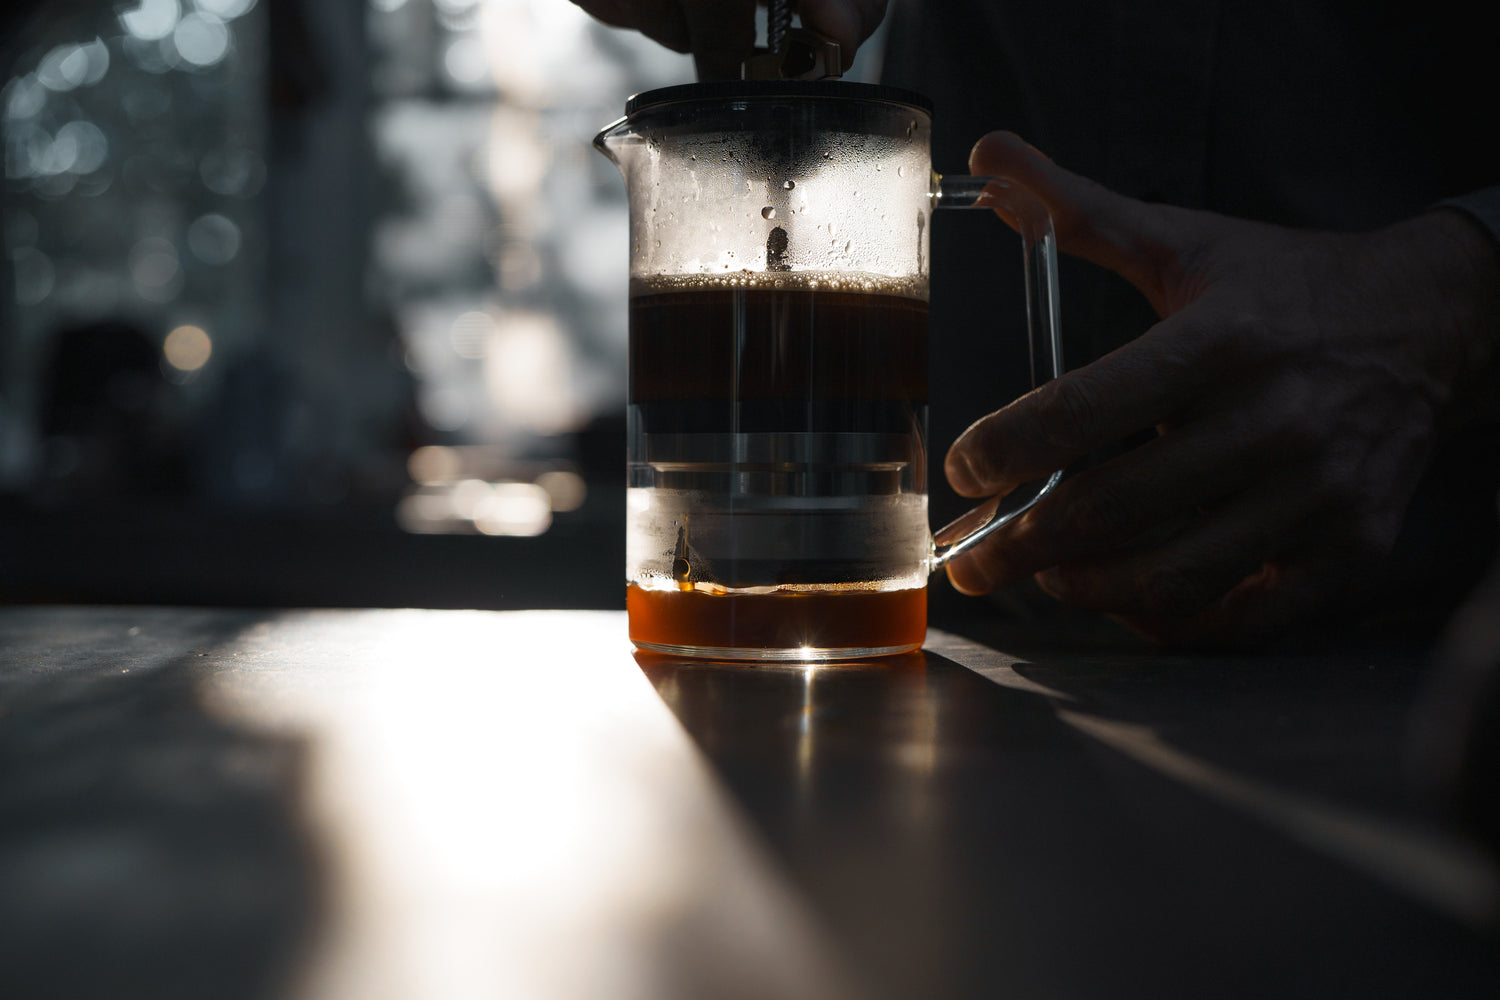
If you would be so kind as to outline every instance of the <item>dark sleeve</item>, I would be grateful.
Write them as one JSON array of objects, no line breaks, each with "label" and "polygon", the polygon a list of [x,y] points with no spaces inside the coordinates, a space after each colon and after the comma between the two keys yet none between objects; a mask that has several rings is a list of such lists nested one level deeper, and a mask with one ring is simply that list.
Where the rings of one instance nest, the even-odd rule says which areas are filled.
[{"label": "dark sleeve", "polygon": [[1442,207],[1449,207],[1465,213],[1487,229],[1493,238],[1500,244],[1500,185],[1474,191],[1464,195],[1443,200],[1437,204]]}]

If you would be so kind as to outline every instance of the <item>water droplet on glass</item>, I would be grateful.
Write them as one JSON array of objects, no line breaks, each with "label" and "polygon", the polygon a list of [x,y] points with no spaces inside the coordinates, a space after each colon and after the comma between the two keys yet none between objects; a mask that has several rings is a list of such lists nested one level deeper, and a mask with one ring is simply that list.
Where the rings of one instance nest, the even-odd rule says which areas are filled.
[{"label": "water droplet on glass", "polygon": [[766,266],[768,271],[791,271],[791,266],[786,260],[786,256],[789,239],[788,235],[784,229],[778,226],[772,229],[768,237],[766,247]]},{"label": "water droplet on glass", "polygon": [[904,166],[898,166],[897,171],[897,177],[904,177]]},{"label": "water droplet on glass", "polygon": [[771,206],[766,206],[761,211],[762,217],[766,219],[774,219],[776,215],[775,207]]},{"label": "water droplet on glass", "polygon": [[785,181],[783,186],[785,190],[790,190],[794,189],[795,185],[795,181],[788,179],[790,180]]}]

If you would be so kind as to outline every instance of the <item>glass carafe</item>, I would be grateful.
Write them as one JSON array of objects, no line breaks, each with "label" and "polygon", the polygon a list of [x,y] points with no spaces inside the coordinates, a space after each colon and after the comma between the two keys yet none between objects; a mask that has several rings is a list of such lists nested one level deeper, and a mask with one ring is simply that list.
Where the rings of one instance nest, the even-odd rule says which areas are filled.
[{"label": "glass carafe", "polygon": [[1032,195],[997,179],[935,175],[930,155],[931,106],[920,95],[892,88],[831,81],[742,81],[672,87],[631,97],[624,117],[600,133],[595,144],[620,168],[627,185],[630,222],[627,597],[631,641],[646,651],[698,657],[782,661],[825,661],[893,654],[920,648],[925,632],[928,574],[1029,507],[1057,482],[1057,475],[981,507],[934,535],[928,525],[927,375],[929,235],[934,208],[997,207],[1021,234],[1027,278],[1026,313],[1034,384],[1061,371],[1052,221]]}]

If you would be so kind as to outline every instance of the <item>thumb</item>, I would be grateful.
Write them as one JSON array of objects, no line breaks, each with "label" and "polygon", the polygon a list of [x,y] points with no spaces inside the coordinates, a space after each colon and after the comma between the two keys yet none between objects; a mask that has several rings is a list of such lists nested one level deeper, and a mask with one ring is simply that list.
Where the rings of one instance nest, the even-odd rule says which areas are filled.
[{"label": "thumb", "polygon": [[1173,210],[1120,195],[1098,183],[1065,170],[1013,133],[998,130],[983,137],[973,148],[969,162],[971,174],[993,176],[1009,181],[1033,194],[1051,215],[1060,250],[1083,258],[1120,274],[1146,295],[1159,314],[1166,314],[1166,270],[1186,243],[1181,218],[1174,217]]}]

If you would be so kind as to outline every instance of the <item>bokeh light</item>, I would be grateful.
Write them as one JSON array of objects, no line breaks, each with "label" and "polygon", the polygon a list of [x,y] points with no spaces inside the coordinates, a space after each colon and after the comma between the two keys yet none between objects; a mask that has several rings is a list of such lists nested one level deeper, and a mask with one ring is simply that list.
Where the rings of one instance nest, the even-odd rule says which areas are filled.
[{"label": "bokeh light", "polygon": [[187,239],[189,248],[198,259],[210,265],[220,266],[228,264],[238,255],[241,241],[241,231],[234,221],[219,213],[206,213],[195,220],[188,228]]},{"label": "bokeh light", "polygon": [[238,145],[227,145],[210,151],[202,157],[198,167],[200,177],[204,185],[215,194],[239,197],[250,197],[259,191],[265,179],[265,165],[261,157],[252,149]]},{"label": "bokeh light", "polygon": [[538,312],[516,312],[505,317],[484,360],[484,373],[494,407],[511,425],[542,434],[556,434],[573,429],[580,417],[572,376],[572,344],[554,315]]},{"label": "bokeh light", "polygon": [[27,74],[11,80],[4,88],[5,115],[9,122],[17,123],[36,116],[44,109],[47,99],[47,88],[32,74]]},{"label": "bokeh light", "polygon": [[413,482],[427,486],[444,484],[457,478],[462,468],[462,461],[456,450],[447,446],[429,445],[417,449],[408,456],[407,467],[409,476]]},{"label": "bokeh light", "polygon": [[55,281],[55,269],[49,256],[35,247],[21,247],[12,250],[12,262],[14,269],[14,292],[18,304],[25,306],[37,305],[47,299],[53,289]]},{"label": "bokeh light", "polygon": [[107,71],[110,63],[108,49],[102,40],[96,38],[93,42],[60,45],[52,49],[41,59],[36,72],[36,80],[47,89],[56,92],[67,92],[83,86],[90,86],[99,82]]},{"label": "bokeh light", "polygon": [[550,496],[543,487],[530,483],[511,482],[494,484],[482,499],[473,517],[474,524],[481,534],[531,537],[543,534],[551,526],[552,516]]},{"label": "bokeh light", "polygon": [[164,302],[175,296],[181,285],[181,271],[177,249],[172,242],[160,237],[147,237],[140,240],[131,248],[128,260],[130,272],[138,293],[149,301]]},{"label": "bokeh light", "polygon": [[198,371],[209,361],[212,353],[212,342],[208,334],[200,327],[193,325],[181,325],[170,331],[163,343],[163,356],[168,365],[182,373],[190,373]]},{"label": "bokeh light", "polygon": [[140,0],[138,6],[119,15],[120,24],[134,37],[142,40],[153,41],[164,39],[171,35],[179,20],[181,11],[177,0]]},{"label": "bokeh light", "polygon": [[225,57],[230,48],[230,35],[225,25],[216,15],[193,13],[182,18],[172,32],[172,43],[177,54],[192,67],[203,68],[215,65]]},{"label": "bokeh light", "polygon": [[497,325],[493,316],[483,311],[469,311],[462,314],[455,319],[450,330],[450,339],[455,353],[466,359],[482,359],[488,352],[491,341],[497,331]]},{"label": "bokeh light", "polygon": [[54,141],[54,147],[64,147],[69,161],[68,169],[79,174],[93,173],[103,167],[108,158],[109,144],[104,133],[97,125],[85,120],[74,120],[63,125],[58,131]]},{"label": "bokeh light", "polygon": [[469,90],[489,89],[491,82],[488,58],[481,40],[471,33],[455,38],[448,46],[443,57],[443,66],[450,80],[458,87]]},{"label": "bokeh light", "polygon": [[193,7],[200,12],[214,16],[224,22],[228,22],[243,16],[251,11],[256,5],[257,0],[193,0]]},{"label": "bokeh light", "polygon": [[553,511],[564,512],[574,511],[581,507],[587,496],[586,482],[579,474],[570,470],[553,470],[542,473],[537,477],[536,484],[545,490],[550,499],[550,504]]}]

